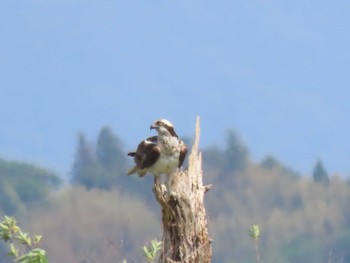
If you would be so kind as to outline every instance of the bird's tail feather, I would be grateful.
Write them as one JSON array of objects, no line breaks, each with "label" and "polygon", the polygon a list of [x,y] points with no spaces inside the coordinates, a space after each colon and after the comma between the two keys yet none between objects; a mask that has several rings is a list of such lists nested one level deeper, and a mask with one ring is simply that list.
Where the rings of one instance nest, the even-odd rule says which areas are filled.
[{"label": "bird's tail feather", "polygon": [[133,167],[127,171],[127,175],[129,175],[133,174],[137,171],[137,167],[135,166]]}]

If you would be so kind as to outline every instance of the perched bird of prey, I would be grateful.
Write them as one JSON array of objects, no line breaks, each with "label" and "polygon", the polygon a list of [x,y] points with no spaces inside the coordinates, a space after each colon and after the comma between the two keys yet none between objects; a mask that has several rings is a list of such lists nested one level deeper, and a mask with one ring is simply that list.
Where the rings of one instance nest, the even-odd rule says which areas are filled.
[{"label": "perched bird of prey", "polygon": [[180,140],[174,129],[172,123],[165,119],[161,119],[154,122],[150,127],[150,129],[156,129],[158,135],[150,137],[142,141],[135,152],[128,153],[128,155],[134,157],[135,165],[126,173],[129,175],[136,173],[142,178],[147,172],[155,175],[155,184],[159,184],[159,178],[161,174],[166,174],[167,178],[166,179],[167,189],[169,193],[173,174],[177,171],[175,170],[182,165],[187,153],[187,148],[184,142]]}]

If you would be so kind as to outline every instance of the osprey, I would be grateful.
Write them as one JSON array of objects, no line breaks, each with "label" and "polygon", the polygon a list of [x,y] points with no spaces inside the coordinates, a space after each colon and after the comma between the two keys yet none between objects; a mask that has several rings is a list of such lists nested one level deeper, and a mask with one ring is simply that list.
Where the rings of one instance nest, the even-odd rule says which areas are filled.
[{"label": "osprey", "polygon": [[156,129],[158,135],[150,137],[142,141],[138,146],[136,152],[132,152],[128,153],[129,156],[134,157],[135,165],[126,173],[129,175],[136,173],[141,177],[148,173],[154,174],[156,185],[158,182],[159,176],[162,174],[166,174],[168,178],[166,179],[168,191],[169,193],[172,176],[176,171],[178,167],[182,165],[187,153],[187,148],[184,142],[180,140],[174,129],[173,125],[167,119],[161,119],[154,122],[150,127],[150,129]]}]

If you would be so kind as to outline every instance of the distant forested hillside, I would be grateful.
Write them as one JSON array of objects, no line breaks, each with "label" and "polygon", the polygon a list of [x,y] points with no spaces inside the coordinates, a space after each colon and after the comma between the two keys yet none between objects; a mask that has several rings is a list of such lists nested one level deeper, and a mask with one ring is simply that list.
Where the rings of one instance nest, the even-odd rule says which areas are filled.
[{"label": "distant forested hillside", "polygon": [[[309,175],[302,175],[279,161],[277,157],[268,156],[263,160],[252,160],[248,148],[234,130],[229,130],[225,139],[225,147],[214,146],[202,149],[203,156],[204,181],[215,186],[206,194],[205,200],[213,244],[213,263],[248,263],[255,262],[254,244],[249,235],[248,231],[251,225],[258,224],[262,232],[259,244],[262,262],[295,263],[339,263],[350,262],[350,187],[346,179],[338,175],[329,175],[322,160],[316,160],[310,167],[314,171]],[[103,127],[95,140],[90,140],[82,133],[78,136],[75,157],[73,161],[70,181],[63,184],[56,174],[33,165],[10,161],[0,160],[0,214],[14,215],[27,230],[43,234],[42,248],[46,249],[50,262],[88,263],[99,262],[121,262],[125,259],[129,262],[145,262],[141,249],[144,244],[154,238],[161,239],[161,221],[160,214],[152,193],[152,177],[141,178],[126,176],[126,171],[131,162],[127,157],[122,141],[109,127]],[[7,262],[6,250],[3,246],[0,251],[0,262]]]}]

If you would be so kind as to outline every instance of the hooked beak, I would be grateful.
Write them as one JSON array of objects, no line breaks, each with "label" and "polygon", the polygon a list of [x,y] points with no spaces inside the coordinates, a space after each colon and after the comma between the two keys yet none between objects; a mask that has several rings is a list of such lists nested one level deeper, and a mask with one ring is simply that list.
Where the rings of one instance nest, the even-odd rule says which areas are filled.
[{"label": "hooked beak", "polygon": [[150,126],[150,130],[158,128],[158,126],[154,123]]}]

